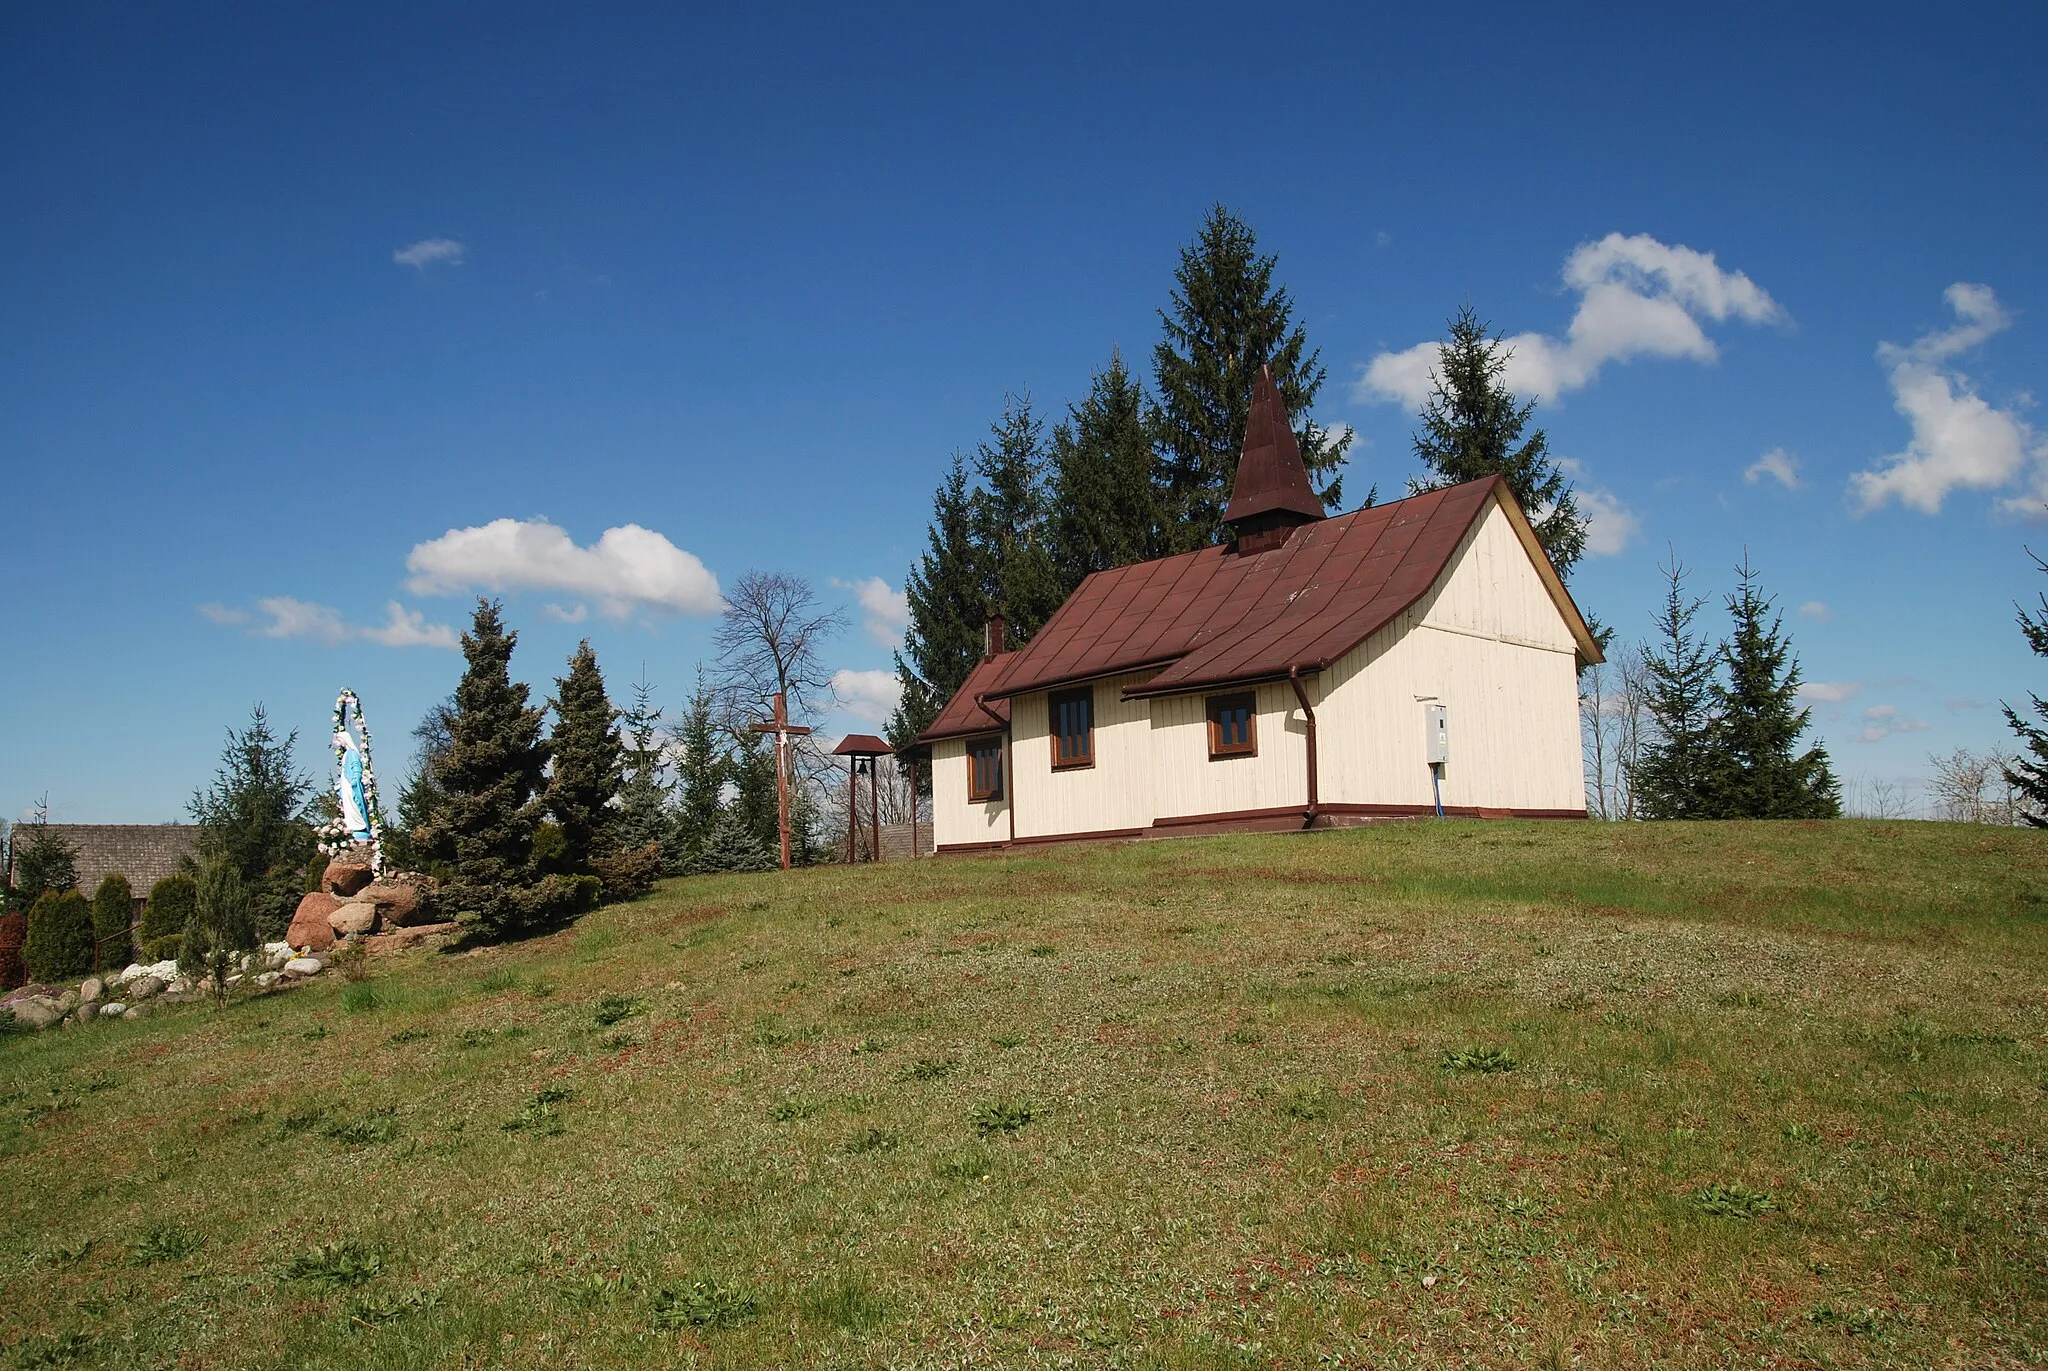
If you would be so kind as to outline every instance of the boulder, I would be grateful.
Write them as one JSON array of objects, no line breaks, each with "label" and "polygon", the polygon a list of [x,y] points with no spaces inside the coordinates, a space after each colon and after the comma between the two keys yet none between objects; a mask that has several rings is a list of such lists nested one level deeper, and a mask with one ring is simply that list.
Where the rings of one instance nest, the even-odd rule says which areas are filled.
[{"label": "boulder", "polygon": [[99,1014],[99,1005],[94,1002],[80,1004],[73,1013],[72,1020],[81,1025],[91,1023]]},{"label": "boulder", "polygon": [[47,1028],[64,1017],[57,1000],[47,996],[32,996],[12,1002],[12,1011],[17,1022],[39,1030]]},{"label": "boulder", "polygon": [[68,1017],[78,1008],[82,999],[76,990],[65,990],[57,999],[60,1014]]},{"label": "boulder", "polygon": [[122,989],[130,1004],[151,998],[164,989],[166,982],[153,975],[146,974],[130,981]]},{"label": "boulder", "polygon": [[426,910],[421,887],[410,879],[397,878],[368,885],[358,896],[359,900],[375,904],[382,924],[387,927],[401,927],[427,923],[431,917]]},{"label": "boulder", "polygon": [[283,969],[285,975],[308,976],[319,974],[325,965],[318,957],[298,957],[289,961]]},{"label": "boulder", "polygon": [[454,921],[429,924],[419,924],[393,929],[379,935],[366,937],[363,944],[366,952],[376,954],[398,952],[432,938],[457,931],[459,926]]},{"label": "boulder", "polygon": [[322,889],[332,894],[344,898],[353,896],[372,883],[374,873],[367,855],[358,851],[339,854],[327,864],[322,877]]},{"label": "boulder", "polygon": [[154,1006],[147,1004],[137,1004],[128,1006],[122,1017],[126,1020],[132,1021],[145,1017],[154,1011]]},{"label": "boulder", "polygon": [[79,987],[79,999],[82,1004],[89,1004],[100,1000],[105,992],[105,983],[100,977],[89,977]]},{"label": "boulder", "polygon": [[117,1001],[111,1001],[99,1007],[99,1017],[109,1019],[120,1017],[125,1014],[129,1006]]},{"label": "boulder", "polygon": [[296,950],[324,951],[333,945],[334,933],[327,917],[342,903],[332,895],[313,891],[303,896],[286,934],[286,941]]},{"label": "boulder", "polygon": [[267,970],[257,975],[255,979],[258,986],[266,989],[276,984],[281,978],[281,972],[274,970]]},{"label": "boulder", "polygon": [[328,914],[328,923],[334,934],[338,936],[367,933],[374,931],[378,916],[377,905],[358,899],[342,903]]}]

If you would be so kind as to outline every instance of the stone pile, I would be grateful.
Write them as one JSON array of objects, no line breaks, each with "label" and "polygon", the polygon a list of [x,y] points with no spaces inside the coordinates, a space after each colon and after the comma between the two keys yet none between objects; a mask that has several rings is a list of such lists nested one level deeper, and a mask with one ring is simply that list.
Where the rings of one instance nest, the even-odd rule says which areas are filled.
[{"label": "stone pile", "polygon": [[[11,1012],[15,1023],[37,1029],[115,1019],[134,1020],[148,1016],[159,1005],[191,1002],[206,998],[206,979],[182,974],[174,960],[148,964],[132,964],[120,972],[87,978],[75,988],[41,985],[24,986],[0,999],[0,1012]],[[272,942],[256,953],[244,954],[226,981],[230,990],[246,982],[267,989],[319,974],[325,967],[320,957],[299,957],[287,942]]]},{"label": "stone pile", "polygon": [[428,911],[433,885],[432,877],[400,872],[377,881],[367,848],[359,848],[337,854],[325,867],[320,889],[303,896],[284,938],[292,947],[308,953],[324,953],[341,941],[368,937],[383,930],[431,926],[432,916]]}]

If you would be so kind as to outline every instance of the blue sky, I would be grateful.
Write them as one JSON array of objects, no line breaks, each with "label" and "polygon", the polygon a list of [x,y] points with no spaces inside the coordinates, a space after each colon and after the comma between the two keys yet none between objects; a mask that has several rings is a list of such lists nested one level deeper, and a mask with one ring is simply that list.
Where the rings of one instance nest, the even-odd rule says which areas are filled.
[{"label": "blue sky", "polygon": [[2034,394],[2048,383],[2041,7],[1722,7],[1710,23],[1630,6],[1477,10],[1022,8],[336,7],[11,6],[0,27],[0,444],[11,590],[0,701],[0,815],[18,816],[45,791],[58,820],[173,819],[255,700],[317,742],[338,687],[357,689],[394,772],[411,726],[460,671],[446,644],[480,589],[502,586],[521,641],[514,669],[544,694],[583,634],[619,688],[644,669],[673,709],[706,649],[716,588],[751,566],[803,574],[850,607],[851,628],[832,650],[855,704],[834,726],[870,726],[891,614],[948,454],[977,442],[1011,390],[1060,410],[1112,351],[1147,360],[1179,247],[1218,200],[1255,225],[1330,371],[1319,417],[1357,430],[1349,487],[1397,494],[1411,467],[1408,353],[1466,299],[1518,342],[1517,379],[1603,516],[1574,592],[1625,637],[1645,633],[1668,545],[1717,593],[1745,550],[1784,607],[1844,777],[1916,778],[1930,751],[2003,744],[1995,703],[2044,684],[2012,624],[2012,601],[2047,585],[2025,556],[2048,465]]}]

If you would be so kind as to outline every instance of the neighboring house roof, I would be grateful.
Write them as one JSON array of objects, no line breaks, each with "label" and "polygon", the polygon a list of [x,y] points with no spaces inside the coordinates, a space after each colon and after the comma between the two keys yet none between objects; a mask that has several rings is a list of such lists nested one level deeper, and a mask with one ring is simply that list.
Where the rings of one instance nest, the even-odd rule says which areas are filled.
[{"label": "neighboring house roof", "polygon": [[[124,874],[137,898],[146,897],[152,884],[178,870],[181,859],[195,851],[200,828],[190,824],[116,825],[49,824],[46,831],[70,845],[77,853],[78,888],[90,896],[107,874]],[[10,833],[8,878],[12,883],[14,863],[31,838],[31,824],[15,825]]]},{"label": "neighboring house roof", "polygon": [[965,681],[928,728],[918,735],[918,742],[928,743],[948,738],[1000,731],[1008,726],[1010,714],[1007,700],[989,699],[984,706],[978,702],[982,693],[992,686],[1008,664],[1020,654],[1009,651],[980,662],[970,672]]}]

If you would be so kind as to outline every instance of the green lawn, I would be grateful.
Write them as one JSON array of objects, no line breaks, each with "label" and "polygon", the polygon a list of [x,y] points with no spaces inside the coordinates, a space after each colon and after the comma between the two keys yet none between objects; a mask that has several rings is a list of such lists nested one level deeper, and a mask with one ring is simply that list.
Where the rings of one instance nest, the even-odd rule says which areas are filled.
[{"label": "green lawn", "polygon": [[1449,822],[1322,834],[1177,841],[867,868],[679,881],[555,936],[463,956],[411,953],[373,963],[373,979],[0,1042],[0,1353],[24,1365],[229,1367],[1062,1366],[2019,1366],[2048,1346],[2048,835],[1911,823],[1639,826]]}]

